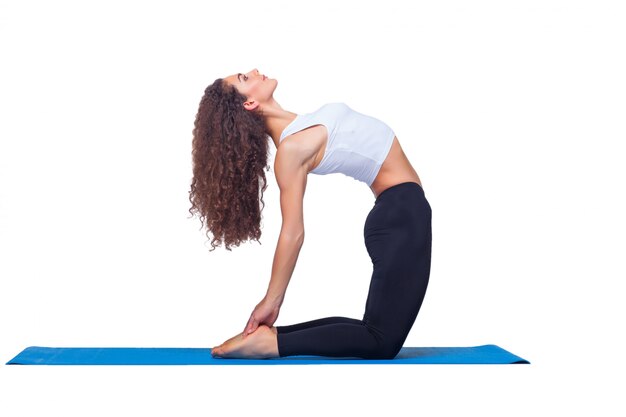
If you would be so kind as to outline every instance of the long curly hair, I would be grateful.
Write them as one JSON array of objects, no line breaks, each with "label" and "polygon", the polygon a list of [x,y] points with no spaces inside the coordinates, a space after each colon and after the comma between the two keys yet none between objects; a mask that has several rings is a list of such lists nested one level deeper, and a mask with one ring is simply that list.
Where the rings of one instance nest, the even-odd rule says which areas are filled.
[{"label": "long curly hair", "polygon": [[233,86],[219,78],[206,88],[200,102],[194,125],[192,143],[193,177],[189,194],[189,199],[192,205],[189,211],[192,215],[197,214],[201,221],[201,228],[206,226],[206,235],[210,240],[212,236],[210,252],[223,243],[226,249],[231,251],[230,246],[238,246],[247,240],[256,240],[260,245],[261,229],[261,213],[264,207],[263,194],[268,185],[264,171],[268,169],[269,137],[262,112],[245,110],[242,104],[248,99]]}]

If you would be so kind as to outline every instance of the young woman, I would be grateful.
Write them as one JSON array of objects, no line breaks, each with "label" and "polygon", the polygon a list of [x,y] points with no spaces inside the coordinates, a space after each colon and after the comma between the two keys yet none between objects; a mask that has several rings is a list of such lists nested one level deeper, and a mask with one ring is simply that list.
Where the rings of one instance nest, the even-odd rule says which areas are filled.
[{"label": "young woman", "polygon": [[[249,239],[259,241],[263,191],[267,188],[265,173],[269,148],[268,135],[276,147],[274,170],[280,193],[282,225],[276,249],[267,293],[254,309],[243,332],[212,349],[212,356],[226,358],[267,358],[297,355],[315,355],[372,359],[390,359],[397,355],[414,323],[427,289],[431,262],[431,209],[418,176],[403,151],[392,129],[380,120],[355,111],[343,103],[329,103],[310,113],[298,114],[283,109],[272,96],[278,82],[254,70],[247,73],[239,73],[217,80],[205,90],[196,116],[193,134],[193,178],[190,191],[191,213],[197,213],[206,229],[213,234],[212,249],[223,242],[227,250]],[[329,317],[286,326],[273,326],[277,318],[304,239],[303,202],[307,177],[310,172],[316,174],[343,173],[367,184],[374,194],[375,202],[365,221],[364,236],[366,247],[373,264],[373,272],[363,318]]]}]

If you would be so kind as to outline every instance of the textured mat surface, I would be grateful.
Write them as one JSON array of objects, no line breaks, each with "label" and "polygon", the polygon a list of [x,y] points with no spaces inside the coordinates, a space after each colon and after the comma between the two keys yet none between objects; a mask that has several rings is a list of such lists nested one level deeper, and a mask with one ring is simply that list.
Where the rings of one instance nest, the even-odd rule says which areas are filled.
[{"label": "textured mat surface", "polygon": [[99,348],[95,347],[83,348],[70,347],[62,348],[32,346],[25,349],[10,361],[6,365],[291,365],[314,364],[522,364],[528,364],[528,361],[495,345],[485,345],[473,347],[403,347],[395,359],[371,360],[355,358],[335,358],[319,356],[293,356],[281,358],[261,359],[240,359],[212,358],[210,348],[125,348],[119,347]]}]

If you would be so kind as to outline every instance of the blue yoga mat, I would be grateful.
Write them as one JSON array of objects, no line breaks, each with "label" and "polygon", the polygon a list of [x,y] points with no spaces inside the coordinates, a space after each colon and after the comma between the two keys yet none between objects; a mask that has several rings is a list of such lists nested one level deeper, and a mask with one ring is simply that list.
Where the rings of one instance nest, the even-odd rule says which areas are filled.
[{"label": "blue yoga mat", "polygon": [[240,359],[212,358],[210,348],[123,348],[119,347],[107,348],[74,348],[28,347],[10,361],[6,365],[292,365],[315,364],[528,364],[528,361],[495,345],[485,345],[473,347],[403,347],[394,359],[381,359],[337,358],[318,356],[292,356],[281,358],[257,359]]}]

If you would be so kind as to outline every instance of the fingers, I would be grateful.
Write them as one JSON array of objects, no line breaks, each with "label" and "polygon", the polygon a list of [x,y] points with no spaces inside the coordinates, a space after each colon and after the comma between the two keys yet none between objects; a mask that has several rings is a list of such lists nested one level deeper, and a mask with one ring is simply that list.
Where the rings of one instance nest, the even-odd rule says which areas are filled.
[{"label": "fingers", "polygon": [[254,320],[248,328],[247,334],[249,335],[249,334],[253,333],[256,329],[257,328],[256,323]]},{"label": "fingers", "polygon": [[254,324],[255,321],[253,316],[251,316],[243,332],[243,337],[244,337],[253,332]]}]

